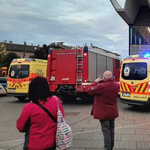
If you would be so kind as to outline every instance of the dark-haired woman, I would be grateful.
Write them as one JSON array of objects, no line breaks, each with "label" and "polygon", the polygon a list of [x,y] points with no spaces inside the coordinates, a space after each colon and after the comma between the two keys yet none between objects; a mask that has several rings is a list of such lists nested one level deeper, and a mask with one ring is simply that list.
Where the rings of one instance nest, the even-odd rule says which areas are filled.
[{"label": "dark-haired woman", "polygon": [[64,111],[60,101],[58,97],[54,96],[52,96],[51,92],[50,92],[48,84],[45,78],[41,77],[37,77],[32,80],[32,81],[29,86],[29,91],[28,96],[31,101],[31,102],[25,105],[18,120],[17,121],[17,127],[20,132],[26,132],[25,137],[24,148],[22,149],[27,150],[55,150],[56,148],[55,141],[56,131],[57,127],[56,124],[44,110],[36,104],[40,104],[42,105],[52,114],[55,119],[57,119],[57,103],[56,99],[58,100],[60,109],[64,117]]}]

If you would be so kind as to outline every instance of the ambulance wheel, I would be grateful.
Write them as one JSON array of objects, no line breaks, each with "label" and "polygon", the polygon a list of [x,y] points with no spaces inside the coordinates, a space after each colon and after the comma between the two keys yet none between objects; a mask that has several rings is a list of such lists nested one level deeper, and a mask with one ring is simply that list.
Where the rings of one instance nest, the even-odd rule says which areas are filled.
[{"label": "ambulance wheel", "polygon": [[61,95],[60,98],[63,102],[67,103],[70,102],[71,103],[76,101],[76,96],[72,95]]},{"label": "ambulance wheel", "polygon": [[139,106],[137,105],[132,105],[131,104],[132,108],[137,109],[135,108],[139,108]]},{"label": "ambulance wheel", "polygon": [[27,96],[16,96],[17,99],[22,102],[25,101],[26,97]]}]

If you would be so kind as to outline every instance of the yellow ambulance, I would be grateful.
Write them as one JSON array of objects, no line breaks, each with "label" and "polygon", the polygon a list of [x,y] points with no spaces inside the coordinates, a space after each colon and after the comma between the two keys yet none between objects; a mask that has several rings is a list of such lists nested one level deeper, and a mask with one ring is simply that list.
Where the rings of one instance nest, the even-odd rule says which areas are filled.
[{"label": "yellow ambulance", "polygon": [[126,104],[133,105],[145,105],[150,104],[150,54],[146,53],[148,54],[142,55],[133,55],[123,60],[121,68],[120,79],[120,98],[121,102]]},{"label": "yellow ambulance", "polygon": [[38,76],[41,76],[46,77],[47,64],[47,60],[38,59],[32,58],[23,58],[19,59],[14,59],[11,63],[8,71],[7,82],[7,93],[12,95],[19,99],[21,101],[25,100],[27,96],[29,85],[29,84],[32,80],[34,78]]}]

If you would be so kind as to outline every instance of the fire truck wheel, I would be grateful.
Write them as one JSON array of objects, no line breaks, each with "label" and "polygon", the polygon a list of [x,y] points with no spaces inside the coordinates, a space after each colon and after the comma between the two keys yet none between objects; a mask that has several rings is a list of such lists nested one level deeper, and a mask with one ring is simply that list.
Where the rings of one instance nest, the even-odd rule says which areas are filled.
[{"label": "fire truck wheel", "polygon": [[61,95],[60,98],[62,101],[68,103],[66,102],[71,102],[69,103],[74,102],[76,101],[76,96],[72,95]]},{"label": "fire truck wheel", "polygon": [[85,99],[84,100],[88,103],[93,104],[94,100],[94,96],[88,95],[90,96],[85,97]]},{"label": "fire truck wheel", "polygon": [[17,99],[22,102],[23,101],[25,101],[26,97],[27,96],[16,96]]}]

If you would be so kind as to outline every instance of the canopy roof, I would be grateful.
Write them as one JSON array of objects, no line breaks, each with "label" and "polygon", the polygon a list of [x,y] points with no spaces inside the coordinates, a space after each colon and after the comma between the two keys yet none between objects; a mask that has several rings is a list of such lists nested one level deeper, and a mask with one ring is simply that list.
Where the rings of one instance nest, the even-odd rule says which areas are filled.
[{"label": "canopy roof", "polygon": [[138,15],[139,12],[142,6],[148,6],[146,7],[150,8],[150,0],[126,0],[125,3],[124,8],[122,8],[116,0],[110,0],[117,13],[118,13],[127,24],[134,24]]}]

